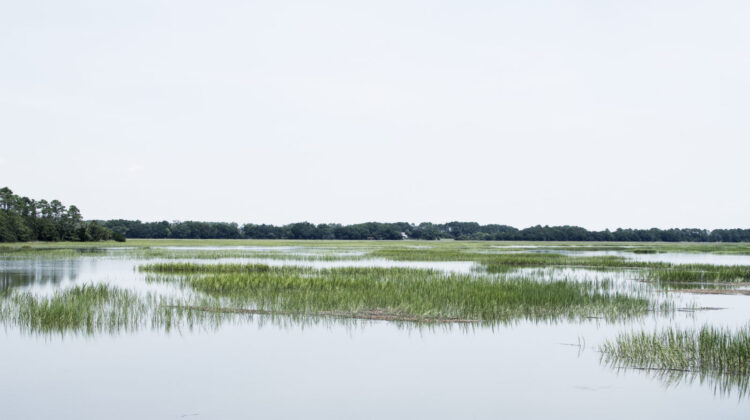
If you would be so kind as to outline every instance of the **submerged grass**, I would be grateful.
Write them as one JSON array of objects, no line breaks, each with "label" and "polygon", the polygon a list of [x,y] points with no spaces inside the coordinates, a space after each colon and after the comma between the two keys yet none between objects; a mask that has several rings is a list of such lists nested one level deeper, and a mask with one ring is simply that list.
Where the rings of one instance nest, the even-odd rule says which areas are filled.
[{"label": "submerged grass", "polygon": [[657,306],[644,296],[632,296],[604,287],[602,282],[579,282],[567,281],[539,282],[528,279],[511,279],[499,281],[486,277],[443,273],[439,271],[402,268],[346,268],[318,269],[290,266],[274,267],[258,264],[218,264],[162,263],[140,266],[141,270],[168,276],[152,276],[151,280],[168,281],[178,280],[202,293],[227,299],[233,304],[271,312],[313,315],[324,313],[348,314],[354,317],[362,313],[378,313],[388,317],[429,322],[458,320],[481,322],[499,322],[523,319],[540,320],[571,318],[601,317],[611,319],[643,315]]}]

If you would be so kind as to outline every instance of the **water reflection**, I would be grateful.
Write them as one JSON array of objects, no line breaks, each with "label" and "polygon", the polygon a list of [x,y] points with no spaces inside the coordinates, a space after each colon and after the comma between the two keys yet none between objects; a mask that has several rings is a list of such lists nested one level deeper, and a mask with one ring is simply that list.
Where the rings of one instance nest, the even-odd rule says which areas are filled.
[{"label": "water reflection", "polygon": [[638,372],[643,373],[648,377],[659,382],[667,389],[675,389],[681,386],[691,385],[697,383],[712,390],[714,394],[723,398],[735,398],[739,400],[747,399],[750,395],[750,375],[735,375],[709,371],[701,371],[666,369],[648,368],[643,368],[631,366],[623,366],[617,362],[613,361],[607,362],[603,361],[603,364],[611,368],[619,374],[631,372]]},{"label": "water reflection", "polygon": [[7,290],[13,288],[27,288],[33,286],[43,287],[46,286],[58,286],[62,283],[67,282],[71,282],[78,278],[81,262],[79,259],[67,259],[65,260],[18,260],[0,261],[0,290]]},{"label": "water reflection", "polygon": [[[670,252],[648,253],[636,253],[631,251],[609,250],[577,250],[543,249],[538,248],[521,251],[526,253],[549,254],[559,254],[580,257],[603,257],[607,256],[622,257],[630,261],[652,263],[663,263],[679,265],[682,264],[700,264],[733,266],[744,265],[750,266],[750,255],[734,255],[703,253],[684,253]],[[499,251],[503,253],[512,253],[517,251]]]}]

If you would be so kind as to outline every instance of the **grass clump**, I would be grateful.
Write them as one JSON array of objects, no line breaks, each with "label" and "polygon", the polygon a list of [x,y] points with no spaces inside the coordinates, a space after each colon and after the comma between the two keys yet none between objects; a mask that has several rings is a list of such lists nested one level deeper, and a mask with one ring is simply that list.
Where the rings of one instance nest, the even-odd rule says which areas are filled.
[{"label": "grass clump", "polygon": [[255,264],[215,264],[166,263],[141,266],[141,270],[168,275],[151,279],[164,281],[177,280],[206,295],[225,298],[235,305],[273,313],[312,315],[331,314],[356,317],[364,313],[378,314],[384,319],[442,322],[466,321],[477,322],[500,322],[523,319],[540,320],[595,317],[615,318],[642,315],[655,308],[648,298],[627,295],[603,288],[601,282],[573,282],[569,281],[539,282],[528,279],[512,279],[501,281],[479,276],[449,274],[437,271],[402,268],[347,268],[317,269],[291,266],[277,267]]},{"label": "grass clump", "polygon": [[724,266],[701,264],[694,264],[690,265],[676,265],[670,268],[655,269],[649,270],[649,279],[664,283],[710,283],[714,282],[735,283],[739,283],[750,282],[750,266]]},{"label": "grass clump", "polygon": [[533,267],[562,266],[596,268],[631,268],[668,267],[669,264],[632,261],[620,256],[578,256],[549,252],[509,252],[487,253],[472,252],[473,250],[463,250],[459,248],[413,249],[402,249],[387,248],[373,251],[369,255],[393,260],[410,261],[472,261],[483,264],[489,272],[502,272],[507,271],[507,267]]},{"label": "grass clump", "polygon": [[39,297],[27,292],[7,292],[0,304],[0,320],[7,325],[14,325],[27,332],[38,333],[68,332],[90,334],[102,331],[114,332],[134,329],[139,325],[146,310],[146,306],[134,293],[105,285],[82,285],[69,289],[57,291],[50,297]]},{"label": "grass clump", "polygon": [[318,261],[356,260],[363,258],[364,252],[350,252],[344,253],[327,250],[309,249],[302,248],[298,250],[291,251],[283,249],[279,251],[273,250],[231,249],[211,249],[209,250],[181,249],[142,248],[132,252],[132,254],[140,258],[149,259],[168,259],[172,260],[181,259],[196,259],[200,260],[221,259],[262,259],[285,260]]},{"label": "grass clump", "polygon": [[715,393],[728,396],[734,394],[740,399],[750,396],[750,324],[742,329],[734,330],[705,326],[700,329],[680,329],[670,328],[660,332],[648,333],[644,332],[619,335],[616,339],[607,341],[600,346],[601,361],[617,369],[634,369],[643,370],[669,387],[684,383],[691,383],[697,380],[712,387]]},{"label": "grass clump", "polygon": [[750,326],[737,331],[712,327],[704,327],[699,330],[683,330],[671,328],[661,332],[649,333],[621,334],[613,341],[607,341],[600,347],[604,361],[624,366],[648,369],[674,370],[750,376]]}]

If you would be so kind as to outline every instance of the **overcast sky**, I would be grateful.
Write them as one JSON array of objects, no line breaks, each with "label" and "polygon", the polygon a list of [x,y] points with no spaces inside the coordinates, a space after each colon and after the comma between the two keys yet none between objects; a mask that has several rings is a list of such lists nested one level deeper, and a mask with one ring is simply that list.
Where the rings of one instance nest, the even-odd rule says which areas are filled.
[{"label": "overcast sky", "polygon": [[78,205],[86,218],[228,221],[283,224],[298,221],[350,223],[368,221],[474,221],[518,226],[572,224],[597,229],[621,227],[750,227],[750,3],[746,1],[339,1],[23,1],[0,1],[0,182],[22,195]]}]

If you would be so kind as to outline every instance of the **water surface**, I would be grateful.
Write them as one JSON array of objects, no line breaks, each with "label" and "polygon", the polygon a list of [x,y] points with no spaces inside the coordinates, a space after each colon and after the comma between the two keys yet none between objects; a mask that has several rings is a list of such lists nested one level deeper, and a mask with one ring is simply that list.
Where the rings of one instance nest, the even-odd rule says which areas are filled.
[{"label": "water surface", "polygon": [[[750,411],[748,399],[735,393],[722,394],[707,383],[686,379],[670,385],[645,371],[622,371],[600,364],[597,345],[623,331],[654,330],[669,326],[699,327],[706,324],[742,328],[750,319],[750,298],[746,296],[714,296],[674,294],[679,306],[723,308],[719,310],[678,312],[672,316],[647,316],[639,320],[608,323],[602,320],[543,322],[522,321],[503,326],[426,326],[380,321],[295,323],[256,315],[220,324],[168,332],[146,328],[116,334],[31,336],[8,324],[0,333],[0,399],[2,419],[124,419],[199,418],[221,419],[276,418],[335,419],[366,418],[412,419],[499,418],[570,419],[699,418],[745,419]],[[153,260],[140,260],[111,250],[108,254],[54,259],[37,258],[0,260],[0,286],[42,294],[84,283],[107,283],[138,292],[175,293],[173,285],[148,283],[136,266]],[[472,262],[420,262],[377,260],[306,261],[270,259],[234,258],[226,261],[260,262],[277,265],[302,264],[320,268],[345,266],[430,268],[463,273],[476,269]],[[561,268],[523,269],[544,282],[562,278],[609,279],[625,283],[638,281],[625,272]],[[696,260],[693,253],[666,258]],[[665,254],[649,254],[636,257],[661,257]]]}]

